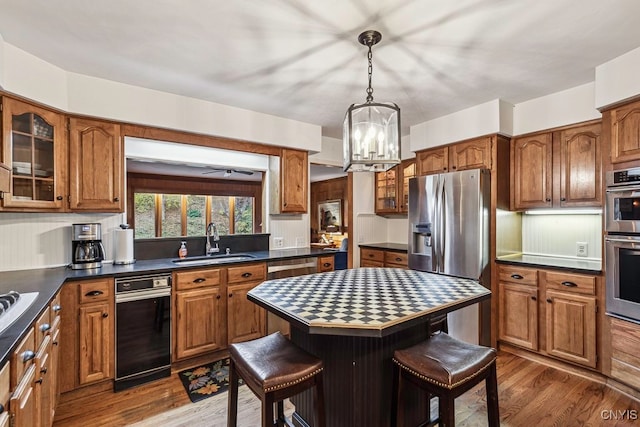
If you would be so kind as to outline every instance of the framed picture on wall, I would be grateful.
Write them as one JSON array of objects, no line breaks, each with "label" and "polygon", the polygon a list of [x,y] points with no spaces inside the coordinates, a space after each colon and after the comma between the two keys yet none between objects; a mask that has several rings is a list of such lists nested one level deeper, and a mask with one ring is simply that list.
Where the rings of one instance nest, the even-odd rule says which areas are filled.
[{"label": "framed picture on wall", "polygon": [[319,232],[340,232],[342,225],[342,202],[341,198],[336,200],[329,200],[317,203],[319,227],[318,228]]}]

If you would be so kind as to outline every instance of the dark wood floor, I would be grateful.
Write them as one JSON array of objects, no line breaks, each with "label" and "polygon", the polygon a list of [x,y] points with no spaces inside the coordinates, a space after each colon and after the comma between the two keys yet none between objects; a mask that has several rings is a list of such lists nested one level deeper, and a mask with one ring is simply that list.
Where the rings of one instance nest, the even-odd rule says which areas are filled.
[{"label": "dark wood floor", "polygon": [[[640,402],[600,384],[508,353],[500,352],[497,366],[501,425],[513,427],[528,426],[556,426],[560,427],[579,426],[640,426]],[[105,392],[97,395],[83,397],[72,402],[63,402],[59,405],[54,426],[121,426],[135,423],[155,416],[151,425],[155,427],[183,424],[193,426],[225,425],[226,398],[217,398],[203,411],[190,402],[177,376],[173,377],[119,393]],[[456,400],[456,426],[486,426],[485,387],[479,385]],[[200,417],[184,423],[189,413],[214,411],[218,414],[214,423]],[[259,401],[249,396],[245,406],[254,406],[259,415]],[[240,420],[240,426],[253,426],[259,418],[253,419],[249,413],[244,424]]]}]

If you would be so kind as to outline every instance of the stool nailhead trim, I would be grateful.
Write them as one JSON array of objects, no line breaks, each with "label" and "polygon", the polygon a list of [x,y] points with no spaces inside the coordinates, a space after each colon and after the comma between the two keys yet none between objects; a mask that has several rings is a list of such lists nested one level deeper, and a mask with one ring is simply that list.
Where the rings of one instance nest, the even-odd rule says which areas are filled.
[{"label": "stool nailhead trim", "polygon": [[416,372],[403,364],[394,358],[393,357],[393,362],[399,366],[399,367],[417,377],[431,383],[443,388],[450,389],[457,387],[459,385],[464,383],[480,374],[492,365],[497,360],[493,357],[492,361],[471,375],[462,379],[454,384],[444,384],[417,372]]},{"label": "stool nailhead trim", "polygon": [[315,371],[311,372],[311,373],[300,378],[286,383],[264,388],[264,392],[269,392],[277,390],[291,386],[299,383],[305,381],[305,380],[314,376],[321,372],[324,368],[320,368]]}]

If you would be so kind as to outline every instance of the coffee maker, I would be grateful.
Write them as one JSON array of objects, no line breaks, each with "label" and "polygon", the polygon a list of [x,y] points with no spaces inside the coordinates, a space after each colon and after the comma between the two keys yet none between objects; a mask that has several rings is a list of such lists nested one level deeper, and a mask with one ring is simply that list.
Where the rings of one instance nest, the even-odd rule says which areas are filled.
[{"label": "coffee maker", "polygon": [[101,224],[97,223],[88,223],[84,224],[72,224],[72,258],[71,269],[85,269],[100,268],[102,265],[102,261],[105,257],[105,252],[104,247],[101,241]]}]

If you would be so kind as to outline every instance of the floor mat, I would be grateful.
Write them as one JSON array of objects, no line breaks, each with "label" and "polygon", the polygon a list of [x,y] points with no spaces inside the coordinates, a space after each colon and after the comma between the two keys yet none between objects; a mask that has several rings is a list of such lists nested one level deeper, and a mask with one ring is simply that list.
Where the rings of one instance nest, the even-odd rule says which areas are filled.
[{"label": "floor mat", "polygon": [[229,359],[226,358],[207,365],[196,367],[198,368],[184,370],[179,373],[179,377],[192,402],[197,402],[201,400],[215,395],[228,389],[229,365]]}]

